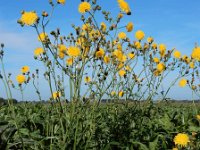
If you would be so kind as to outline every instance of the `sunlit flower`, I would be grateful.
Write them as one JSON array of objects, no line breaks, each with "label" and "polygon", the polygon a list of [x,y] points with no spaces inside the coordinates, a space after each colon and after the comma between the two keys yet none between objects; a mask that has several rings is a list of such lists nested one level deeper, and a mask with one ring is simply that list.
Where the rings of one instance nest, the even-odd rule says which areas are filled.
[{"label": "sunlit flower", "polygon": [[155,49],[153,50],[157,49],[157,44],[155,43],[152,44],[152,49]]},{"label": "sunlit flower", "polygon": [[124,93],[123,91],[119,91],[119,94],[118,92],[119,97],[123,97]]},{"label": "sunlit flower", "polygon": [[200,114],[195,117],[199,120],[200,120]]},{"label": "sunlit flower", "polygon": [[53,96],[52,94],[53,99],[56,99],[61,97],[61,92],[58,92],[57,91],[53,92]]},{"label": "sunlit flower", "polygon": [[147,40],[148,43],[151,43],[155,40],[151,37],[148,37]]},{"label": "sunlit flower", "polygon": [[136,55],[132,52],[128,54],[128,57],[131,59],[133,59],[135,56]]},{"label": "sunlit flower", "polygon": [[180,51],[176,50],[173,55],[174,55],[174,57],[178,59],[181,58],[181,54]]},{"label": "sunlit flower", "polygon": [[106,32],[107,27],[105,23],[103,21],[101,24],[101,28],[103,32]]},{"label": "sunlit flower", "polygon": [[142,40],[145,36],[144,32],[140,30],[138,30],[135,34],[135,38],[139,40]]},{"label": "sunlit flower", "polygon": [[186,147],[190,141],[189,140],[189,136],[186,134],[182,133],[178,133],[174,138],[174,141],[175,145],[180,145],[182,147]]},{"label": "sunlit flower", "polygon": [[113,53],[113,54],[117,59],[117,60],[121,62],[125,62],[127,58],[126,57],[123,53],[123,52],[119,50],[115,50]]},{"label": "sunlit flower", "polygon": [[82,30],[87,31],[89,31],[91,28],[90,24],[88,23],[82,25]]},{"label": "sunlit flower", "polygon": [[126,73],[126,71],[122,69],[123,70],[121,70],[118,72],[121,77],[123,77]]},{"label": "sunlit flower", "polygon": [[142,47],[140,42],[139,41],[135,41],[134,44],[134,45],[136,48],[137,49],[141,49]]},{"label": "sunlit flower", "polygon": [[34,56],[38,56],[44,53],[44,49],[40,47],[38,49],[37,47],[34,51]]},{"label": "sunlit flower", "polygon": [[18,84],[21,84],[25,82],[26,81],[26,77],[25,76],[20,74],[21,75],[17,75],[16,77],[16,81],[17,79]]},{"label": "sunlit flower", "polygon": [[122,51],[122,46],[119,42],[119,44],[117,44],[117,49],[121,51]]},{"label": "sunlit flower", "polygon": [[195,66],[194,62],[190,62],[189,65],[189,67],[193,69]]},{"label": "sunlit flower", "polygon": [[86,2],[82,2],[79,6],[78,11],[79,9],[79,12],[83,14],[89,11],[90,11],[91,7],[90,3]]},{"label": "sunlit flower", "polygon": [[29,12],[23,12],[20,20],[23,24],[30,26],[36,23],[38,19],[38,18],[37,14],[33,11]]},{"label": "sunlit flower", "polygon": [[105,53],[103,49],[101,48],[97,51],[96,52],[96,57],[99,57],[97,58],[102,57],[103,57]]},{"label": "sunlit flower", "polygon": [[165,55],[166,50],[166,46],[164,44],[160,44],[159,47],[161,57],[164,57]]},{"label": "sunlit flower", "polygon": [[66,60],[66,64],[69,66],[71,66],[73,63],[73,58],[69,58]]},{"label": "sunlit flower", "polygon": [[111,61],[110,60],[109,56],[104,56],[104,63],[107,64]]},{"label": "sunlit flower", "polygon": [[80,54],[80,49],[78,47],[70,46],[67,51],[67,54],[71,57],[78,57]]},{"label": "sunlit flower", "polygon": [[48,35],[46,33],[42,32],[43,33],[40,33],[38,37],[38,41],[42,42],[46,42],[48,38]]},{"label": "sunlit flower", "polygon": [[59,51],[58,54],[59,58],[62,59],[65,57],[65,53],[61,51]]},{"label": "sunlit flower", "polygon": [[195,47],[193,50],[192,54],[191,55],[192,58],[198,61],[200,61],[200,47]]},{"label": "sunlit flower", "polygon": [[133,29],[133,23],[131,22],[129,22],[126,27],[127,32],[131,32]]},{"label": "sunlit flower", "polygon": [[89,83],[91,80],[89,76],[86,76],[84,79],[85,83]]},{"label": "sunlit flower", "polygon": [[159,63],[160,62],[159,58],[155,57],[154,59],[153,57],[153,61],[156,63]]},{"label": "sunlit flower", "polygon": [[66,52],[67,51],[67,47],[63,44],[59,44],[58,46],[58,50],[61,52]]},{"label": "sunlit flower", "polygon": [[131,71],[131,67],[129,66],[125,66],[126,71]]},{"label": "sunlit flower", "polygon": [[183,78],[183,80],[182,78],[179,82],[179,86],[181,87],[185,87],[187,83],[187,80]]},{"label": "sunlit flower", "polygon": [[125,0],[118,0],[118,3],[121,10],[122,11],[128,14],[131,12],[130,8],[128,4]]},{"label": "sunlit flower", "polygon": [[57,0],[57,2],[61,4],[65,4],[65,0]]},{"label": "sunlit flower", "polygon": [[27,73],[29,70],[29,66],[23,66],[21,69],[22,74],[23,73]]},{"label": "sunlit flower", "polygon": [[178,150],[178,148],[174,148],[171,150]]},{"label": "sunlit flower", "polygon": [[185,61],[188,65],[190,63],[190,59],[187,55],[183,55],[182,57],[183,61]]},{"label": "sunlit flower", "polygon": [[164,63],[163,62],[159,62],[161,63],[157,64],[157,69],[159,72],[163,72],[165,69],[166,68]]},{"label": "sunlit flower", "polygon": [[113,91],[111,92],[111,96],[113,96],[117,94],[115,93],[117,92]]},{"label": "sunlit flower", "polygon": [[121,31],[118,35],[118,38],[121,39],[125,39],[126,37],[126,33],[122,32]]}]

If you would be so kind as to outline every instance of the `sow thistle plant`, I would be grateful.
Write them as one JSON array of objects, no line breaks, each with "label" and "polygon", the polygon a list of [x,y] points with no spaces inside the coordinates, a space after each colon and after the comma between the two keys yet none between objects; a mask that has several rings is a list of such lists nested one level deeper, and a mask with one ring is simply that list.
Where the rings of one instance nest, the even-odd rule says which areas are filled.
[{"label": "sow thistle plant", "polygon": [[[154,149],[158,148],[165,149],[169,149],[198,148],[199,133],[194,126],[189,127],[194,121],[190,119],[195,115],[188,114],[184,116],[183,109],[172,110],[169,108],[156,107],[153,103],[154,99],[159,98],[163,100],[167,99],[167,95],[173,86],[177,83],[181,87],[189,86],[196,93],[198,93],[200,86],[196,85],[199,78],[198,66],[200,59],[200,48],[196,46],[190,56],[182,55],[181,52],[175,49],[168,49],[166,45],[157,43],[152,36],[148,37],[143,30],[135,31],[133,22],[123,23],[124,16],[131,16],[131,8],[125,0],[117,0],[118,5],[120,10],[117,16],[112,17],[110,12],[102,9],[98,4],[96,0],[81,1],[76,10],[81,14],[81,26],[72,25],[72,32],[64,36],[59,28],[49,32],[47,28],[56,7],[65,4],[65,0],[60,0],[54,1],[50,0],[49,3],[52,8],[51,14],[45,11],[40,14],[34,11],[27,12],[22,10],[21,17],[18,22],[22,27],[26,26],[34,28],[37,34],[37,40],[42,44],[33,50],[34,59],[41,62],[44,67],[43,77],[47,81],[50,94],[49,96],[50,104],[44,105],[34,104],[34,106],[27,104],[22,108],[12,105],[9,100],[9,106],[12,111],[13,118],[9,120],[13,126],[12,136],[4,139],[0,136],[0,140],[11,149],[25,149],[29,148],[34,149],[123,149]],[[11,87],[20,91],[22,96],[22,101],[24,98],[24,90],[27,84],[32,83],[39,100],[42,100],[42,93],[40,93],[39,74],[40,70],[36,69],[35,72],[27,66],[22,66],[19,73],[16,77],[16,83],[11,78],[11,74],[7,75],[3,65],[3,45],[1,45],[0,57],[2,66],[2,72],[0,72],[0,79],[3,81],[8,99],[12,99]],[[124,100],[124,102],[137,102],[133,105],[121,105],[115,104],[99,105],[103,98],[114,101]],[[171,72],[178,74],[168,86],[164,84]],[[195,116],[196,124],[200,125],[200,118],[196,109]],[[102,14],[104,20],[100,22],[95,18],[98,13]],[[145,99],[147,103],[146,107],[137,103],[143,101]],[[69,99],[70,103],[65,105],[64,101]],[[0,130],[0,135],[6,132]],[[5,118],[3,117],[0,112],[0,118]],[[131,37],[127,36],[128,31]],[[166,89],[161,89],[164,85]]]}]

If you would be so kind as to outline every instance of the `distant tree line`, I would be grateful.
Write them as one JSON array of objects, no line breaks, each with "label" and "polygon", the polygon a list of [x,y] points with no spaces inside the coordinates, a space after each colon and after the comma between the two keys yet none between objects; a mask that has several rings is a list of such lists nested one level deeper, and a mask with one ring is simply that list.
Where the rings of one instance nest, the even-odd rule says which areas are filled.
[{"label": "distant tree line", "polygon": [[[0,106],[5,105],[9,104],[8,103],[8,100],[0,97]],[[12,104],[16,104],[17,102],[17,100],[15,99],[10,100],[14,103]]]}]

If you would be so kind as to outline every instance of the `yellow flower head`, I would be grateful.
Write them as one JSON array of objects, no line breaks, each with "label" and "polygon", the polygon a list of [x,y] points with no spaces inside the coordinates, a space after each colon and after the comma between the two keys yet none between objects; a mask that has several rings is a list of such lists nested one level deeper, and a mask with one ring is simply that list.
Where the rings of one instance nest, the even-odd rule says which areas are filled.
[{"label": "yellow flower head", "polygon": [[86,12],[91,10],[91,6],[90,3],[86,2],[82,2],[79,6],[78,11],[79,9],[79,12],[83,14],[86,13]]},{"label": "yellow flower head", "polygon": [[38,18],[37,14],[33,11],[29,12],[23,12],[20,20],[22,23],[28,26],[30,26],[36,23],[38,19]]},{"label": "yellow flower head", "polygon": [[164,44],[160,44],[159,47],[161,57],[164,57],[166,50],[166,46]]},{"label": "yellow flower head", "polygon": [[122,69],[123,70],[121,70],[118,72],[121,78],[122,77],[126,74],[126,71]]},{"label": "yellow flower head", "polygon": [[81,53],[79,48],[78,47],[70,46],[67,51],[67,54],[71,57],[76,57],[80,56],[80,52]]},{"label": "yellow flower head", "polygon": [[163,62],[159,62],[161,63],[157,64],[157,69],[159,72],[163,72],[164,71],[166,67],[164,63]]},{"label": "yellow flower head", "polygon": [[122,46],[119,42],[119,44],[117,44],[117,49],[121,51],[122,51]]},{"label": "yellow flower head", "polygon": [[103,21],[101,24],[101,28],[103,32],[106,32],[107,27],[105,23]]},{"label": "yellow flower head", "polygon": [[135,56],[136,55],[132,52],[128,54],[128,57],[131,59],[133,59]]},{"label": "yellow flower head", "polygon": [[200,120],[200,114],[195,117],[199,120]]},{"label": "yellow flower head", "polygon": [[155,43],[152,44],[152,49],[155,49],[153,50],[157,49],[157,44]]},{"label": "yellow flower head", "polygon": [[43,52],[44,54],[44,52],[43,48],[39,47],[40,48],[36,48],[34,51],[34,56],[36,56],[36,57],[42,54]]},{"label": "yellow flower head", "polygon": [[62,59],[65,57],[65,53],[61,51],[59,51],[58,54],[59,58]]},{"label": "yellow flower head", "polygon": [[139,40],[142,40],[145,36],[144,32],[140,30],[138,30],[135,34],[135,38]]},{"label": "yellow flower head", "polygon": [[55,99],[62,97],[61,96],[61,92],[60,92],[54,91],[56,92],[53,92],[52,98]]},{"label": "yellow flower head", "polygon": [[151,37],[148,37],[147,40],[148,43],[151,43],[155,40]]},{"label": "yellow flower head", "polygon": [[134,44],[134,45],[136,48],[137,49],[141,49],[142,47],[140,42],[139,41],[135,41]]},{"label": "yellow flower head", "polygon": [[195,47],[197,48],[194,48],[192,53],[191,56],[192,58],[198,61],[200,61],[200,47]]},{"label": "yellow flower head", "polygon": [[110,57],[108,56],[104,56],[104,63],[107,64],[110,62]]},{"label": "yellow flower head", "polygon": [[171,150],[178,150],[178,148],[174,148]]},{"label": "yellow flower head", "polygon": [[179,82],[179,86],[181,87],[185,87],[187,83],[187,80],[183,78],[183,80],[182,78]]},{"label": "yellow flower head", "polygon": [[181,54],[177,49],[174,53],[174,57],[178,59],[181,58]]},{"label": "yellow flower head", "polygon": [[70,66],[73,64],[73,58],[69,58],[66,60],[66,64]]},{"label": "yellow flower head", "polygon": [[84,80],[86,82],[84,83],[89,83],[91,80],[89,76],[86,76]]},{"label": "yellow flower head", "polygon": [[113,96],[117,94],[115,93],[117,92],[113,91],[111,92],[111,96]]},{"label": "yellow flower head", "polygon": [[159,63],[160,62],[159,58],[155,57],[154,59],[153,57],[153,61],[156,63]]},{"label": "yellow flower head", "polygon": [[43,33],[40,33],[38,37],[38,41],[42,42],[46,42],[48,38],[48,35],[46,33],[42,32]]},{"label": "yellow flower head", "polygon": [[193,69],[195,66],[194,62],[190,62],[189,65],[189,67]]},{"label": "yellow flower head", "polygon": [[121,39],[125,39],[126,37],[126,33],[122,32],[121,31],[118,35],[118,38]]},{"label": "yellow flower head", "polygon": [[131,71],[131,67],[129,66],[127,66],[125,67],[126,71]]},{"label": "yellow flower head", "polygon": [[119,97],[123,97],[124,93],[123,91],[119,91],[119,94],[118,92]]},{"label": "yellow flower head", "polygon": [[128,14],[131,13],[130,7],[129,7],[128,3],[124,0],[118,0],[118,3],[121,10],[122,11]]},{"label": "yellow flower head", "polygon": [[99,58],[104,56],[105,53],[103,49],[101,47],[97,52],[96,50],[96,55],[95,53],[96,57],[98,57]]},{"label": "yellow flower head", "polygon": [[132,22],[129,22],[126,27],[127,32],[131,32],[133,30],[133,26],[134,27]]},{"label": "yellow flower head", "polygon": [[182,147],[186,147],[187,145],[190,141],[189,140],[189,136],[186,134],[182,133],[178,133],[174,138],[174,141],[175,145],[180,145]]},{"label": "yellow flower head", "polygon": [[16,81],[17,79],[18,84],[21,84],[25,82],[26,80],[25,76],[20,74],[21,75],[17,75],[16,77]]},{"label": "yellow flower head", "polygon": [[56,1],[60,4],[65,4],[65,0],[58,0]]},{"label": "yellow flower head", "polygon": [[59,44],[61,45],[58,45],[58,50],[61,52],[66,52],[67,51],[67,47],[63,44]]},{"label": "yellow flower head", "polygon": [[29,66],[23,66],[21,69],[22,74],[23,73],[27,73],[29,70]]}]

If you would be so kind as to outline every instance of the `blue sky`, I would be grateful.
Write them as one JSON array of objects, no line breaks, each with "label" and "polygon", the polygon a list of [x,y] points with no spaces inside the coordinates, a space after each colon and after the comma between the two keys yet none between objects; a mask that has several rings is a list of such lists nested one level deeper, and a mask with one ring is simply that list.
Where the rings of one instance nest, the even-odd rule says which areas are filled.
[{"label": "blue sky", "polygon": [[[127,0],[132,10],[132,15],[129,17],[125,17],[124,23],[131,21],[134,23],[134,31],[140,29],[144,31],[146,35],[154,37],[157,43],[165,43],[169,49],[175,48],[179,50],[184,54],[190,54],[194,46],[195,42],[199,43],[200,39],[200,14],[199,12],[200,0],[194,0],[190,1],[186,0],[152,0],[154,1],[147,0]],[[51,10],[48,4],[48,0],[13,0],[9,1],[5,0],[0,0],[0,43],[4,42],[6,46],[5,59],[5,63],[7,72],[12,72],[14,76],[19,73],[19,69],[24,65],[29,65],[33,69],[38,68],[43,69],[42,65],[33,59],[33,50],[40,45],[37,40],[37,36],[33,29],[34,28],[26,27],[22,28],[17,23],[17,21],[20,17],[20,11],[23,10],[28,11],[35,10],[39,15],[44,9],[48,12]],[[58,6],[50,23],[48,29],[50,31],[59,27],[61,28],[61,32],[68,34],[71,28],[71,24],[79,24],[80,15],[77,10],[80,0],[66,0],[66,4],[63,6]],[[191,91],[186,88],[182,89],[175,87],[169,96],[177,99],[191,99]],[[119,9],[116,0],[98,0],[99,4],[105,9],[110,10],[115,16]],[[32,84],[25,89],[25,98],[33,100],[37,98],[33,92]],[[47,86],[45,82],[41,80],[41,92],[46,93],[43,97],[45,99],[49,97],[48,92],[46,92]],[[20,99],[20,95],[18,91],[13,91],[14,98]],[[5,93],[2,89],[0,92],[0,97],[5,97]],[[130,33],[129,36],[134,38],[134,33]],[[0,83],[0,87],[2,87],[2,83]]]}]

